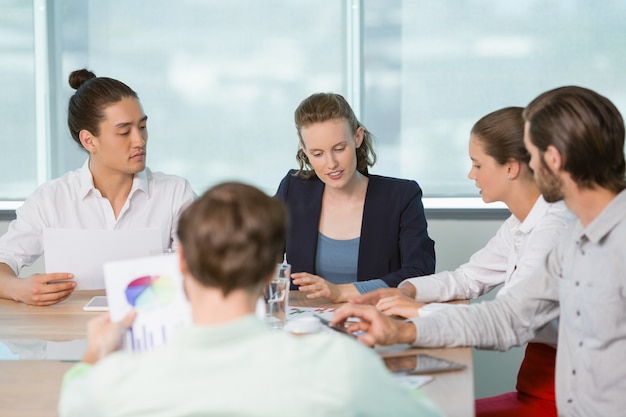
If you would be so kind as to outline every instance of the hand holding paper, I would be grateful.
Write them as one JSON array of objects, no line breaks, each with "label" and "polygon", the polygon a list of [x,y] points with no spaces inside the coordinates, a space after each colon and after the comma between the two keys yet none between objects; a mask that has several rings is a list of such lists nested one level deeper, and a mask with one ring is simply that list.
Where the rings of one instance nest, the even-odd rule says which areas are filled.
[{"label": "hand holding paper", "polygon": [[84,356],[82,362],[93,364],[116,350],[120,349],[125,331],[130,328],[136,316],[136,312],[131,309],[121,322],[111,322],[109,314],[103,314],[89,321],[87,331],[87,348]]},{"label": "hand holding paper", "polygon": [[105,281],[110,312],[112,321],[121,321],[133,309],[137,311],[137,316],[132,326],[127,333],[124,343],[124,349],[139,351],[145,351],[165,345],[172,333],[179,327],[191,323],[191,310],[184,293],[181,274],[179,269],[178,258],[177,254],[164,254],[130,260],[106,263],[104,267]]}]

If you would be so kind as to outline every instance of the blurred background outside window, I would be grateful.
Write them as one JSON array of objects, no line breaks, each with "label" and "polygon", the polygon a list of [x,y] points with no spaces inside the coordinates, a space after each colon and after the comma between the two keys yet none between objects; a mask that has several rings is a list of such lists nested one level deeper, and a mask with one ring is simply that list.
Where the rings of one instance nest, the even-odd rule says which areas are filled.
[{"label": "blurred background outside window", "polygon": [[274,0],[152,0],[148,2],[136,0],[2,0],[0,18],[0,121],[1,165],[0,200],[23,200],[40,183],[81,166],[87,156],[70,137],[66,121],[67,101],[73,92],[66,81],[71,71],[85,67],[99,75],[120,79],[136,91],[149,118],[148,165],[154,170],[187,177],[198,195],[214,184],[228,180],[246,181],[273,195],[286,170],[296,167],[295,155],[298,144],[292,113],[302,99],[315,92],[328,91],[342,93],[359,113],[360,119],[376,137],[375,148],[379,158],[371,173],[418,180],[426,197],[479,197],[473,182],[465,178],[471,165],[467,153],[470,126],[484,114],[505,106],[523,106],[540,93],[558,86],[575,84],[591,88],[611,99],[624,113],[626,109],[626,54],[622,53],[626,38],[626,3],[621,1],[565,0],[529,0],[521,2],[494,0],[302,0],[296,1]]}]

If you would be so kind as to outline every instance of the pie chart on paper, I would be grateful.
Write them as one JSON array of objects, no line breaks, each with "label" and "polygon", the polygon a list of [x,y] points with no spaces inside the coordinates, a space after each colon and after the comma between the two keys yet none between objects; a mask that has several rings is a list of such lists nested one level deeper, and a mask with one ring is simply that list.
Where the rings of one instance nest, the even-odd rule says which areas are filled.
[{"label": "pie chart on paper", "polygon": [[165,307],[173,303],[175,299],[178,289],[174,280],[170,277],[166,276],[153,275],[140,277],[135,279],[129,283],[125,291],[127,301],[133,306],[141,310],[153,310]]}]

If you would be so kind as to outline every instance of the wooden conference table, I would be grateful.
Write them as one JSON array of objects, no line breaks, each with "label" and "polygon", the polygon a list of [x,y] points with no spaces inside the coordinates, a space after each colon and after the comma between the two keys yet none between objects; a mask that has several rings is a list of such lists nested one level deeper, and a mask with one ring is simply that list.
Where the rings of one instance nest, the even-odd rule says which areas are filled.
[{"label": "wooden conference table", "polygon": [[[86,337],[86,324],[89,319],[100,313],[86,312],[82,310],[83,305],[94,295],[103,295],[105,291],[78,291],[61,304],[47,307],[38,307],[21,304],[6,300],[0,300],[0,342],[25,346],[37,350],[37,343],[53,345],[60,342],[76,341],[83,343]],[[0,415],[16,417],[44,417],[57,416],[57,404],[62,376],[75,362],[61,359],[50,360],[0,360]],[[423,387],[423,391],[451,417],[474,416],[474,398],[472,353],[470,348],[455,348],[453,349],[412,349],[385,353],[384,356],[406,356],[421,352],[463,363],[468,367],[463,370],[436,374],[434,380]],[[332,307],[336,305],[304,298],[300,292],[292,291],[290,295],[290,305],[305,307]]]}]

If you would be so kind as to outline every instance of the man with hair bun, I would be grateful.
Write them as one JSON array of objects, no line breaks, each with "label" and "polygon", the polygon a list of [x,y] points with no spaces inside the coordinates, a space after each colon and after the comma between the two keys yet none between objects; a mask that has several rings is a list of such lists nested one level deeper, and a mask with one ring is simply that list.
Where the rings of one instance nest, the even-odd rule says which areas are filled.
[{"label": "man with hair bun", "polygon": [[24,278],[18,278],[20,270],[36,261],[43,253],[42,232],[44,228],[89,229],[118,230],[148,228],[161,230],[162,247],[167,248],[175,244],[177,219],[184,206],[193,200],[194,194],[188,182],[182,178],[151,171],[146,167],[147,119],[136,93],[125,84],[115,79],[99,77],[84,68],[71,73],[68,84],[77,91],[70,99],[68,109],[68,125],[72,138],[90,156],[83,166],[37,188],[16,211],[16,219],[12,221],[6,234],[0,237],[0,297],[34,305],[50,305],[63,301],[71,295],[76,285],[71,273],[56,271]]}]

